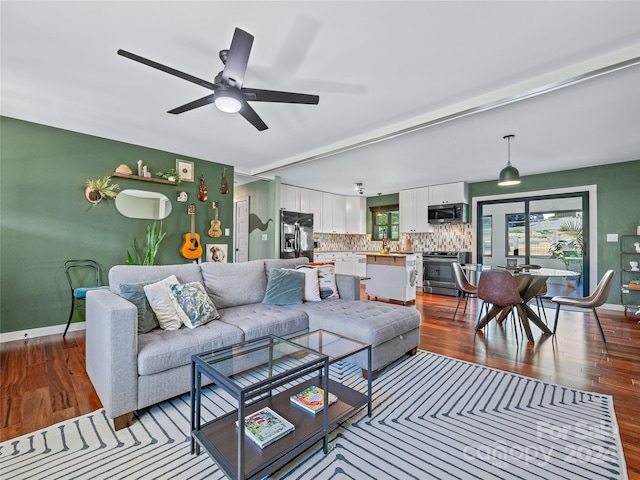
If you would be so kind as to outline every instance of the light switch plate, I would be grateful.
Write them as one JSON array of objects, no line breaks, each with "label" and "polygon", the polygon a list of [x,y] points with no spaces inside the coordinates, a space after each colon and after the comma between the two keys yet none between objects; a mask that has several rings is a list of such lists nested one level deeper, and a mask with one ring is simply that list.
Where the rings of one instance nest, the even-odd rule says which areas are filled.
[{"label": "light switch plate", "polygon": [[263,241],[267,241],[268,239],[268,234],[264,233],[266,234],[262,234],[262,239]]},{"label": "light switch plate", "polygon": [[607,242],[618,242],[618,234],[607,234]]},{"label": "light switch plate", "polygon": [[229,228],[225,228],[225,236],[229,236],[230,234],[230,230]]}]

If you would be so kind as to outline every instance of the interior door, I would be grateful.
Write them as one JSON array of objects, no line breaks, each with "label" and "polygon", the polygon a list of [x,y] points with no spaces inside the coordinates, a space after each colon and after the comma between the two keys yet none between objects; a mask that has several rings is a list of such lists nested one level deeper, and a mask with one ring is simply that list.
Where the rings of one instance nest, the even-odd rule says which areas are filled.
[{"label": "interior door", "polygon": [[247,262],[249,257],[248,248],[249,228],[248,224],[249,202],[248,196],[234,202],[235,210],[235,251],[234,262]]}]

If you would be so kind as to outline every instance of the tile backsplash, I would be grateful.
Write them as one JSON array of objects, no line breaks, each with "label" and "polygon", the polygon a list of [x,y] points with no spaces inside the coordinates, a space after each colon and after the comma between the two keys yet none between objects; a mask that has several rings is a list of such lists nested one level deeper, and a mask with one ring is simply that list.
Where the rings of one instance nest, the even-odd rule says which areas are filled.
[{"label": "tile backsplash", "polygon": [[[472,251],[473,241],[473,232],[471,224],[446,224],[442,225],[434,225],[434,233],[400,234],[400,242],[392,242],[392,250],[401,250],[406,238],[411,239],[412,250],[416,252],[433,251]],[[369,235],[332,234],[315,233],[314,238],[318,243],[318,250],[325,251],[378,251],[382,246],[382,241],[372,241]]]}]

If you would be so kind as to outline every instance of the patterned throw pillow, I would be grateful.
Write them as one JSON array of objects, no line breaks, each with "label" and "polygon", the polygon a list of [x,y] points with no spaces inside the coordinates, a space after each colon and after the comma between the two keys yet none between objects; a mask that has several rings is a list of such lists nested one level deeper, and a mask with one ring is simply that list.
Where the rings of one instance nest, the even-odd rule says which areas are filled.
[{"label": "patterned throw pillow", "polygon": [[192,329],[205,324],[213,320],[219,319],[220,315],[211,301],[202,284],[198,282],[193,282],[186,284],[177,284],[169,286],[172,298],[178,312],[178,314],[185,326]]},{"label": "patterned throw pillow", "polygon": [[268,282],[266,292],[262,304],[280,305],[303,304],[303,299],[305,277],[304,273],[295,270],[279,269],[271,269],[269,272]]},{"label": "patterned throw pillow", "polygon": [[321,299],[334,298],[340,298],[339,293],[335,279],[335,267],[333,262],[329,262],[325,263],[314,263],[309,265],[317,270],[320,294]]}]

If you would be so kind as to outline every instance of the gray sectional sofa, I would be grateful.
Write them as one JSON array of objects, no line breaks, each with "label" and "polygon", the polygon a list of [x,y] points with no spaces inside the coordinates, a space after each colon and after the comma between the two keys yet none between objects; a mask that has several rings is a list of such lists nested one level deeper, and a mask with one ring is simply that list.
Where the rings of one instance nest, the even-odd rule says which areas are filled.
[{"label": "gray sectional sofa", "polygon": [[[269,270],[273,268],[291,268],[308,262],[308,258],[286,260],[259,260],[242,263],[214,263],[155,266],[114,266],[109,273],[109,289],[89,291],[86,304],[86,369],[109,418],[113,418],[116,429],[129,425],[133,417],[133,412],[188,391],[190,387],[190,359],[192,355],[273,334],[286,338],[320,328],[372,344],[372,372],[366,372],[367,360],[364,352],[347,359],[363,369],[363,374],[376,375],[379,370],[404,355],[414,353],[419,343],[420,313],[415,309],[396,305],[360,300],[360,277],[337,274],[336,281],[340,298],[283,306],[263,304]],[[147,333],[138,334],[138,310],[134,304],[120,296],[120,285],[159,281],[173,274],[180,283],[201,282],[218,310],[221,318],[192,329],[184,327],[170,331],[157,328]]]}]

